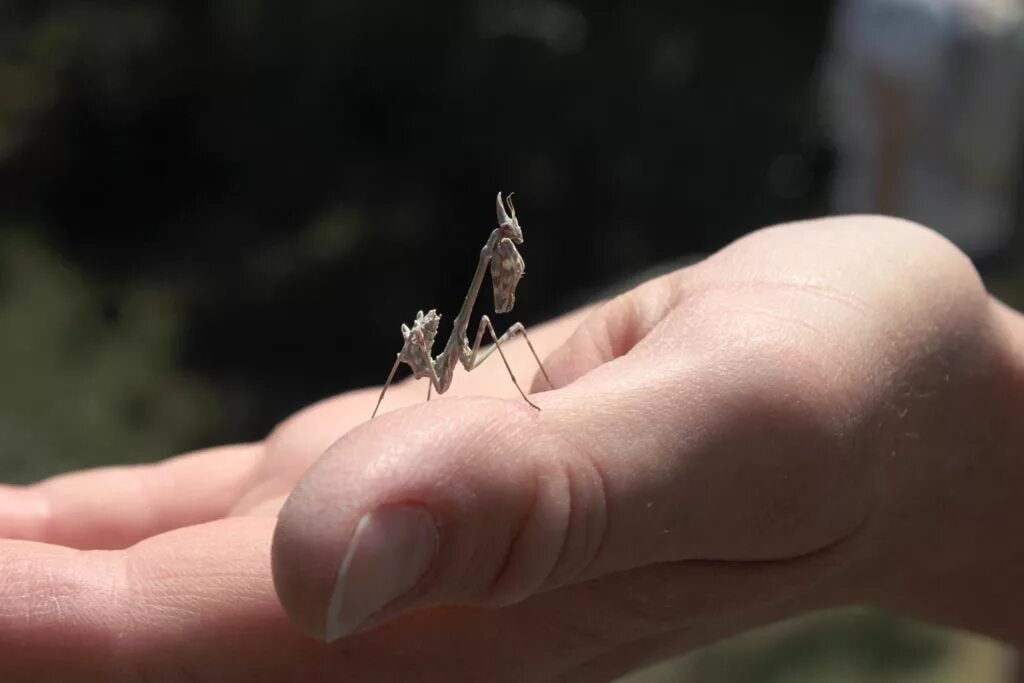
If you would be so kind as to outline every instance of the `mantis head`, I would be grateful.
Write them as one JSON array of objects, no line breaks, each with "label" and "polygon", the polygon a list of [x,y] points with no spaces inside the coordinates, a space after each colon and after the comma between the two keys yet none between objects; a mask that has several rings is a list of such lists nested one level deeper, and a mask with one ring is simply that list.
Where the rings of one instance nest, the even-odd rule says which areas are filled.
[{"label": "mantis head", "polygon": [[507,213],[502,200],[501,192],[498,192],[496,202],[497,218],[502,237],[511,239],[517,245],[523,243],[523,235],[522,230],[517,218],[514,206],[511,200],[513,193],[509,194],[506,200],[508,204],[508,209],[511,214]]},{"label": "mantis head", "polygon": [[412,327],[402,324],[401,329],[405,341],[399,356],[399,360],[409,365],[415,378],[430,377],[430,369],[432,362],[431,351],[441,317],[432,309],[425,314],[422,310],[418,311]]}]

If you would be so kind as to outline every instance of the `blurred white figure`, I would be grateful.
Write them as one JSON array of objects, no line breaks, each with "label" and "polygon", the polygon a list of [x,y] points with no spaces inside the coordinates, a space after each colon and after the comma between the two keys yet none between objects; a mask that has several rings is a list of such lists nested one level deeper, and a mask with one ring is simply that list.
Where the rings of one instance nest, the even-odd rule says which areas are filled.
[{"label": "blurred white figure", "polygon": [[830,123],[839,158],[833,189],[833,208],[838,213],[875,212],[905,217],[937,229],[976,259],[992,256],[1008,243],[1016,223],[1024,125],[1024,0],[839,0],[826,73]]}]

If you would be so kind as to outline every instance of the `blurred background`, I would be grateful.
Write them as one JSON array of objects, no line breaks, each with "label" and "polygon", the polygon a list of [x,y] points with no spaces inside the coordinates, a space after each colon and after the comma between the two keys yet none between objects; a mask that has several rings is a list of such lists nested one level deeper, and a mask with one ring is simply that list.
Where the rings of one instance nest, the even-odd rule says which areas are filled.
[{"label": "blurred background", "polygon": [[[494,192],[517,190],[529,275],[520,286],[515,319],[536,324],[649,272],[709,252],[762,225],[838,212],[880,212],[917,219],[945,233],[972,256],[999,297],[1024,305],[1020,170],[1024,146],[1024,0],[803,0],[785,3],[553,0],[307,0],[297,3],[262,0],[0,0],[0,480],[24,483],[72,468],[158,459],[199,446],[259,438],[288,414],[326,395],[383,381],[401,342],[398,327],[423,306],[456,311],[493,219]],[[997,645],[865,610],[808,617],[708,649],[642,674],[636,681],[1011,681],[1013,657]]]}]

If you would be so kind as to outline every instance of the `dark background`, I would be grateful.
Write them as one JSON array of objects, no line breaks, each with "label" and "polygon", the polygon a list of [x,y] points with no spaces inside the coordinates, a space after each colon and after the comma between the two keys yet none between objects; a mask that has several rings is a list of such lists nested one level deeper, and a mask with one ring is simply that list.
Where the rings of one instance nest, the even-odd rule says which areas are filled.
[{"label": "dark background", "polygon": [[[450,325],[494,219],[494,194],[514,190],[525,234],[528,275],[519,288],[517,309],[498,324],[540,322],[647,268],[719,247],[765,224],[825,214],[832,156],[820,122],[820,68],[832,5],[817,0],[785,3],[689,2],[322,0],[176,0],[100,1],[0,0],[0,450],[3,480],[19,482],[94,464],[154,460],[196,447],[261,437],[286,415],[324,396],[384,380],[402,340],[398,328],[421,308],[437,307]],[[872,679],[940,658],[942,638],[884,618],[858,618],[804,629],[796,640],[758,642],[743,671],[725,680],[789,680],[789,662],[834,654]]]},{"label": "dark background", "polygon": [[360,1],[336,2],[0,2],[0,87],[7,144],[0,149],[0,220],[28,232],[100,290],[93,313],[103,325],[118,326],[127,291],[156,287],[174,298],[181,329],[172,361],[212,390],[219,416],[195,434],[196,443],[258,438],[288,413],[318,398],[355,386],[382,382],[401,341],[397,328],[420,308],[437,307],[449,321],[461,302],[479,250],[494,224],[494,194],[516,190],[528,268],[511,321],[538,322],[581,302],[592,291],[658,262],[717,248],[746,231],[768,223],[823,213],[827,151],[817,131],[815,73],[826,31],[827,3],[790,3],[786,12],[736,3],[552,3]]}]

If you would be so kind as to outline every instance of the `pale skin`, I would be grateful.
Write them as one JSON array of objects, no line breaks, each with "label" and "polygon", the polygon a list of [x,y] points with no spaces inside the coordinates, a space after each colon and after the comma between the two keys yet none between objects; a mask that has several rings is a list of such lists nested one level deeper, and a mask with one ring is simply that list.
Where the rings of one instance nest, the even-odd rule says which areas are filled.
[{"label": "pale skin", "polygon": [[[397,384],[384,414],[366,422],[377,388],[324,400],[286,421],[261,443],[211,449],[154,466],[70,473],[34,486],[0,491],[0,532],[10,540],[0,542],[0,667],[1,680],[403,681],[408,680],[603,681],[636,667],[781,618],[831,606],[864,603],[1024,644],[1024,611],[1018,609],[1024,577],[1024,501],[1024,317],[988,297],[967,258],[935,234],[902,221],[858,217],[781,226],[752,234],[698,265],[654,280],[614,300],[532,329],[530,335],[557,389],[533,394],[539,413],[521,401],[500,363],[461,376],[447,396],[423,404],[422,384]],[[423,580],[351,636],[324,644],[324,615],[340,559],[362,513],[396,501],[423,507],[440,524],[437,551]],[[519,340],[506,348],[513,367],[530,368],[530,353]]]}]

